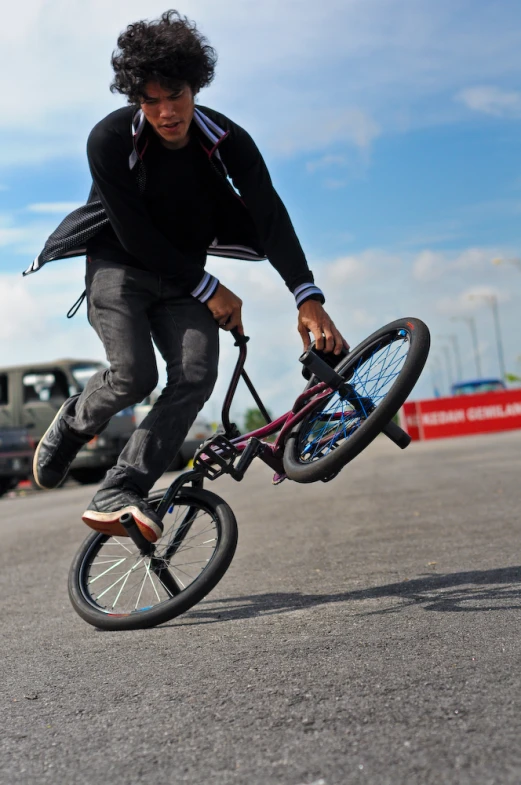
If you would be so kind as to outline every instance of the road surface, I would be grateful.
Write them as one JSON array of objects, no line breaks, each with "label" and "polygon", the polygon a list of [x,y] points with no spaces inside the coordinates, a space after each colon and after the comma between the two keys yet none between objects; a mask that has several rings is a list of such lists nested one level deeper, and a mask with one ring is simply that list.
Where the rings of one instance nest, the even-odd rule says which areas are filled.
[{"label": "road surface", "polygon": [[239,546],[230,570],[209,598],[184,616],[154,630],[120,633],[96,631],[76,616],[67,598],[66,581],[71,559],[87,531],[79,518],[94,489],[72,485],[60,490],[0,500],[0,558],[2,734],[0,740],[0,784],[127,785],[144,782],[273,785],[420,784],[433,783],[518,785],[521,781],[521,652],[520,641],[521,573],[521,431],[412,445],[404,453],[382,437],[330,484],[270,486],[270,470],[256,462],[240,485],[226,478],[210,485],[232,505],[240,524]]}]

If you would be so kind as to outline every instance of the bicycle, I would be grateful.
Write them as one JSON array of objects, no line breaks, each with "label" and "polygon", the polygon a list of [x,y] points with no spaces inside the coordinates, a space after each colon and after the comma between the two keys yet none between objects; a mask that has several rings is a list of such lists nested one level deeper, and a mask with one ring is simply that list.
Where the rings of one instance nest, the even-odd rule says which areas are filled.
[{"label": "bicycle", "polygon": [[[157,626],[183,613],[203,599],[223,577],[235,554],[238,532],[233,511],[223,499],[202,487],[205,479],[214,480],[226,473],[240,482],[256,456],[273,469],[275,485],[287,479],[302,483],[331,480],[382,432],[403,449],[410,443],[410,437],[392,420],[417,382],[428,356],[430,339],[428,327],[417,318],[396,320],[378,330],[352,350],[336,357],[317,351],[313,345],[300,358],[307,384],[289,411],[272,421],[244,368],[249,338],[232,330],[239,355],[222,408],[222,430],[204,442],[194,455],[193,468],[177,477],[167,489],[151,494],[148,499],[166,525],[162,536],[154,545],[147,543],[129,514],[120,518],[130,538],[113,537],[95,532],[90,534],[77,552],[69,572],[69,595],[74,608],[85,621],[104,630],[130,630]],[[266,425],[243,435],[229,418],[231,404],[241,376],[266,420]],[[278,433],[273,444],[264,440]]]}]

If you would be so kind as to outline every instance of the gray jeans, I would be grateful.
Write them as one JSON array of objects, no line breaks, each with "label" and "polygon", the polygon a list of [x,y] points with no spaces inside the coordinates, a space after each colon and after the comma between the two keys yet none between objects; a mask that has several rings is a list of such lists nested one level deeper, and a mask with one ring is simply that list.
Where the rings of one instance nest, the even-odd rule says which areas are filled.
[{"label": "gray jeans", "polygon": [[64,416],[67,424],[81,434],[98,434],[111,417],[128,406],[139,403],[155,389],[158,381],[158,374],[153,341],[166,363],[167,383],[155,405],[132,435],[120,455],[116,465],[108,471],[101,488],[130,483],[145,495],[167,468],[179,450],[197,414],[210,396],[216,382],[219,350],[218,326],[207,306],[190,296],[184,295],[170,283],[155,274],[107,261],[98,260],[87,264],[86,283],[89,320],[103,343],[110,366],[91,377],[76,404],[74,413]]}]

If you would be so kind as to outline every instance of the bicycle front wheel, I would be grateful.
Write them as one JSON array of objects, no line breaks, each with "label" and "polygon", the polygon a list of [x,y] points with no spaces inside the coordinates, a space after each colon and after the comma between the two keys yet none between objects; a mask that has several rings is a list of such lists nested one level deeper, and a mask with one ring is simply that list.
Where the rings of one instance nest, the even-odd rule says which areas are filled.
[{"label": "bicycle front wheel", "polygon": [[394,321],[374,333],[354,349],[335,369],[345,380],[347,393],[341,395],[335,392],[320,398],[303,419],[292,431],[286,442],[283,458],[285,472],[291,480],[304,483],[330,479],[372,442],[398,411],[410,394],[422,371],[428,355],[430,343],[429,329],[421,320],[411,318]]},{"label": "bicycle front wheel", "polygon": [[[188,610],[210,592],[223,576],[231,563],[237,545],[237,524],[232,510],[220,497],[206,490],[195,488],[183,488],[175,498],[173,506],[165,516],[163,536],[156,542],[154,557],[144,557],[130,538],[117,536],[111,537],[99,533],[89,534],[72,563],[69,575],[69,595],[74,608],[87,623],[104,630],[131,630],[151,627],[164,623]],[[149,496],[149,502],[157,508],[165,492],[159,492]]]}]

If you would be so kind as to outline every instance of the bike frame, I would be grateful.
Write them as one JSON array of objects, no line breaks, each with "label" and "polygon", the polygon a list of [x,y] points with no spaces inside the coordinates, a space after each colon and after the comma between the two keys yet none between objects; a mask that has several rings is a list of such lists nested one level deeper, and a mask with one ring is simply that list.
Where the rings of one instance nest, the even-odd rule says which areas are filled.
[{"label": "bike frame", "polygon": [[[252,438],[263,440],[280,431],[274,444],[263,442],[275,460],[281,460],[287,437],[295,425],[303,419],[320,398],[328,396],[331,391],[325,383],[320,382],[304,390],[302,394],[295,400],[292,409],[272,421],[269,416],[259,396],[244,369],[247,355],[246,341],[240,343],[239,357],[223,404],[221,419],[225,430],[225,435],[234,433],[234,427],[229,418],[230,410],[239,380],[242,376],[261,412],[267,421],[266,425],[244,434],[229,439],[239,452],[243,451]],[[269,456],[260,452],[259,457],[272,467],[274,462],[269,460]]]},{"label": "bike frame", "polygon": [[[236,346],[239,346],[239,355],[223,404],[221,418],[225,436],[239,453],[243,453],[253,440],[259,441],[254,455],[259,458],[278,474],[284,475],[282,457],[287,439],[294,426],[302,420],[321,398],[327,398],[331,393],[331,389],[326,383],[320,382],[307,387],[295,400],[292,409],[272,421],[249,377],[244,369],[247,356],[247,343],[249,338],[235,333]],[[266,425],[244,434],[236,435],[237,427],[229,421],[230,410],[241,376],[245,382],[266,421]],[[203,487],[204,476],[199,472],[192,469],[178,476],[167,490],[157,510],[160,518],[172,504],[176,495],[181,487],[189,483],[196,487]],[[263,441],[268,437],[278,432],[278,436],[274,443]]]}]

